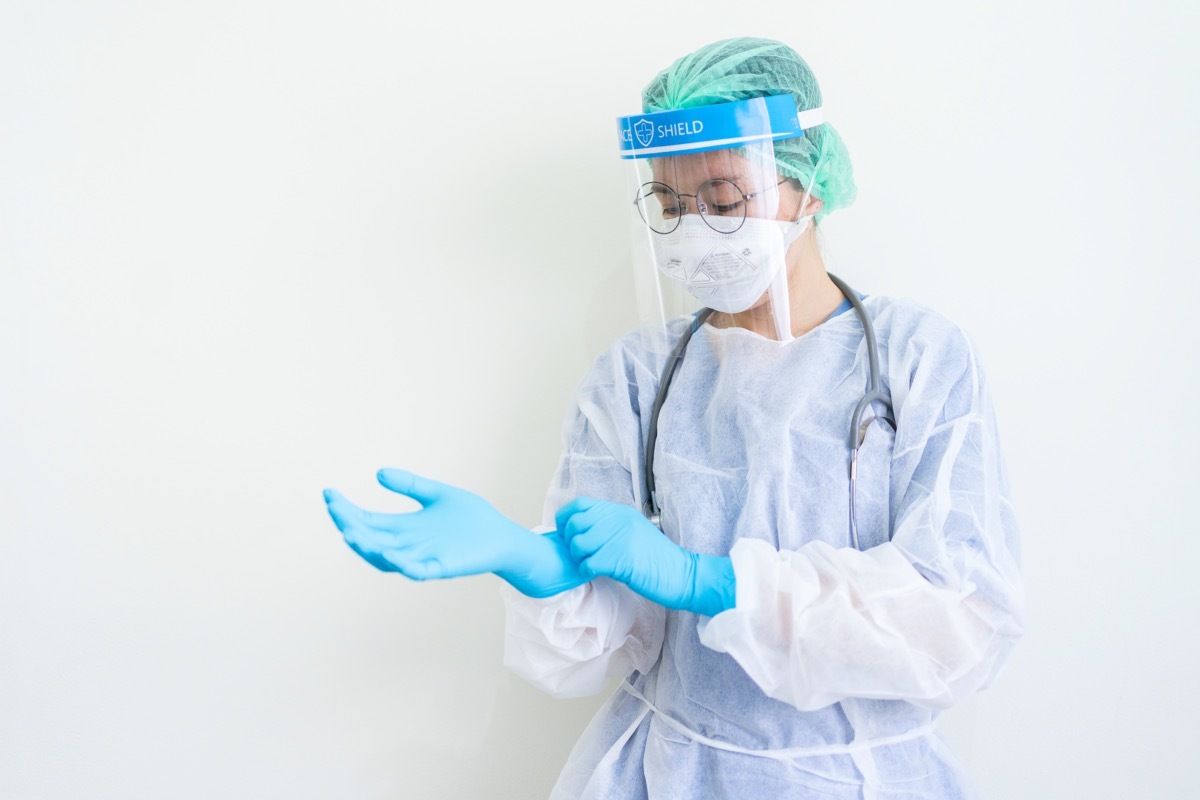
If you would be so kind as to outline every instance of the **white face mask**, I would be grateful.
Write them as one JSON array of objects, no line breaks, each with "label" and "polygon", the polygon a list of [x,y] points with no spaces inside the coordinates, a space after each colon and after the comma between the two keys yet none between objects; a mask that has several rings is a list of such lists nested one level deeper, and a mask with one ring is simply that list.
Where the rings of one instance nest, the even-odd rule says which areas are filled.
[{"label": "white face mask", "polygon": [[712,229],[697,214],[687,214],[680,221],[680,225],[671,233],[654,236],[652,242],[658,267],[665,275],[684,284],[687,291],[708,307],[724,313],[735,313],[747,310],[761,298],[784,265],[787,248],[807,230],[811,216],[801,218],[795,222],[746,218],[739,229],[732,233],[720,233]]}]

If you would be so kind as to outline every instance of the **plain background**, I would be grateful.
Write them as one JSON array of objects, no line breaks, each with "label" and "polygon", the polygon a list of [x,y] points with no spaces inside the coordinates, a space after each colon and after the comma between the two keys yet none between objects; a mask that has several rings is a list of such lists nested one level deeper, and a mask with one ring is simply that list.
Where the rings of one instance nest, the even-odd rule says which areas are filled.
[{"label": "plain background", "polygon": [[1196,523],[1198,238],[1197,5],[1193,2],[1000,2],[484,4],[368,2],[59,2],[0,2],[0,796],[7,798],[375,798],[544,796],[599,698],[561,702],[543,696],[502,669],[503,611],[493,576],[423,586],[375,571],[348,550],[325,513],[320,490],[333,485],[367,508],[412,508],[374,483],[376,468],[397,465],[476,490],[521,523],[535,525],[558,452],[562,414],[589,361],[636,319],[614,117],[639,111],[639,89],[673,58],[726,35],[761,35],[786,40],[809,59],[854,161],[861,198],[824,225],[833,270],[864,292],[913,297],[961,323],[978,343],[990,374],[1023,529],[1029,632],[994,687],[945,715],[942,728],[989,798],[1164,798],[1194,795],[1200,785]]}]

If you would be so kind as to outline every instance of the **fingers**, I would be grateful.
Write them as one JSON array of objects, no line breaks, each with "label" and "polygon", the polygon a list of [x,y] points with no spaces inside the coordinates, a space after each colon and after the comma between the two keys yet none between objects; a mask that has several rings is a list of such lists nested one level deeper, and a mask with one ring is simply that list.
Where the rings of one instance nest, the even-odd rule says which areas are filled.
[{"label": "fingers", "polygon": [[[393,515],[367,511],[358,507],[334,489],[326,489],[323,493],[330,516],[341,533],[347,545],[366,561],[382,571],[398,571],[406,574],[405,562],[412,559],[411,550],[421,543],[409,531],[404,519],[407,515]],[[428,570],[418,570],[423,576]]]},{"label": "fingers", "polygon": [[617,570],[614,560],[603,553],[600,553],[578,562],[577,568],[582,575],[590,580],[599,577],[609,577],[619,581],[626,582],[621,573]]},{"label": "fingers", "polygon": [[561,507],[556,513],[556,526],[559,531],[565,531],[568,520],[573,516],[587,511],[597,505],[604,502],[586,497],[579,497],[570,501]]},{"label": "fingers", "polygon": [[640,518],[640,514],[632,507],[617,503],[586,498],[576,498],[560,508],[556,515],[556,526],[568,542],[606,520],[618,521],[629,515]]},{"label": "fingers", "polygon": [[[431,509],[399,514],[375,512],[358,507],[336,490],[326,489],[323,493],[328,512],[349,547],[370,564],[383,571],[398,572],[414,580],[427,580],[472,573],[463,571],[454,553],[449,553],[443,540],[449,524],[444,518],[454,504],[448,504],[440,510]],[[454,493],[464,499],[471,496],[452,486],[418,476],[404,470],[384,469],[377,473],[378,480],[385,488],[413,498],[425,507]],[[443,561],[449,555],[449,563]]]},{"label": "fingers", "polygon": [[584,498],[579,498],[564,505],[556,515],[559,532],[567,546],[570,557],[576,562],[581,575],[590,579],[599,576],[606,576],[627,584],[633,579],[634,561],[640,560],[634,554],[644,549],[642,538],[651,526],[635,508],[623,504]]},{"label": "fingers", "polygon": [[[621,546],[608,546],[612,540],[608,531],[592,531],[576,540],[583,540],[578,548],[573,547],[572,556],[576,561],[580,573],[589,578],[604,576],[610,577],[622,582],[628,583],[628,555]],[[601,536],[592,536],[598,532]]]},{"label": "fingers", "polygon": [[585,560],[577,562],[576,566],[578,571],[581,576],[589,581],[602,576],[604,574],[593,570],[590,560]]},{"label": "fingers", "polygon": [[332,489],[325,489],[323,493],[328,512],[339,530],[344,534],[358,519],[357,508],[338,492]]},{"label": "fingers", "polygon": [[581,562],[597,553],[612,537],[612,531],[593,527],[567,540],[570,555],[577,562]]},{"label": "fingers", "polygon": [[352,526],[366,526],[394,533],[402,533],[407,527],[405,521],[408,514],[391,514],[369,511],[357,506],[335,490],[326,489],[323,494],[330,514],[340,531],[344,533]]},{"label": "fingers", "polygon": [[627,515],[637,515],[636,510],[620,504],[588,498],[577,498],[562,507],[556,517],[560,532],[572,558],[578,563],[594,556],[627,526],[622,519]]},{"label": "fingers", "polygon": [[405,470],[387,468],[377,471],[377,478],[380,484],[391,491],[411,497],[419,502],[422,506],[426,506],[436,501],[450,492],[457,491],[456,487],[416,475]]}]

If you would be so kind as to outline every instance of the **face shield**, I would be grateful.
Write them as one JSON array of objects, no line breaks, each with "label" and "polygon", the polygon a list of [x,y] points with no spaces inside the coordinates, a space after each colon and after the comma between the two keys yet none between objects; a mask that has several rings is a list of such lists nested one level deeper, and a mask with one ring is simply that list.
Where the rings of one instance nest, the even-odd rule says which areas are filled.
[{"label": "face shield", "polygon": [[762,329],[773,331],[783,343],[792,339],[787,250],[806,230],[812,219],[801,215],[810,200],[807,188],[777,172],[773,142],[803,135],[803,130],[821,123],[820,108],[798,114],[792,96],[780,95],[679,110],[657,112],[618,118],[620,156],[628,165],[629,217],[639,312],[647,347],[656,353],[669,350],[671,321],[709,309],[730,316],[725,324],[737,324],[735,315],[750,314]]}]

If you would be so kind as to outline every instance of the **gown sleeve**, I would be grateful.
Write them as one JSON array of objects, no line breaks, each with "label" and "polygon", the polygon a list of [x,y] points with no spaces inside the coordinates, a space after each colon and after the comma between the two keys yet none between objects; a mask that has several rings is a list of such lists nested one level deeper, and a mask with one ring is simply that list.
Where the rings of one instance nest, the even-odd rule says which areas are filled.
[{"label": "gown sleeve", "polygon": [[[649,670],[659,657],[664,635],[665,609],[607,578],[600,578],[550,598],[538,599],[527,597],[506,584],[501,589],[506,605],[505,665],[537,687],[557,697],[578,697],[602,692],[611,679]],[[553,530],[556,510],[572,498],[583,496],[641,507],[641,416],[639,385],[655,380],[651,371],[619,344],[598,359],[579,386],[564,421],[564,449],[546,499],[543,530]]]},{"label": "gown sleeve", "polygon": [[945,708],[991,683],[1005,663],[1022,632],[1023,592],[1018,569],[1018,530],[990,397],[976,352],[964,334],[955,328],[931,341],[917,338],[890,350],[889,373],[897,426],[891,468],[891,541],[863,551],[813,541],[795,550],[777,550],[764,540],[740,539],[730,551],[737,582],[735,607],[701,623],[700,638],[707,647],[730,654],[768,695],[804,710],[815,710],[849,697],[904,700],[928,708]]}]

